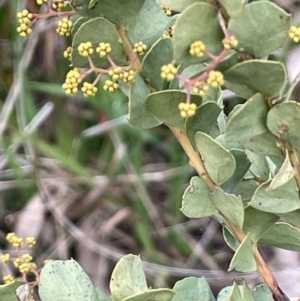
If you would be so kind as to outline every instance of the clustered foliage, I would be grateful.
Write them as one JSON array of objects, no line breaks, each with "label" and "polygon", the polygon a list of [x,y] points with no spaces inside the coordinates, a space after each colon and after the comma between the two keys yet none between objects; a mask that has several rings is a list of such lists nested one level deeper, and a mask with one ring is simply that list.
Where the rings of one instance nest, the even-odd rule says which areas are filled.
[{"label": "clustered foliage", "polygon": [[[181,144],[198,176],[193,177],[183,196],[182,211],[189,218],[212,217],[222,225],[225,242],[236,252],[228,269],[243,272],[258,271],[266,284],[258,293],[251,291],[245,282],[241,287],[236,284],[221,291],[217,300],[266,301],[271,294],[276,301],[288,300],[264,262],[258,250],[260,244],[300,251],[300,209],[299,190],[300,186],[299,127],[300,106],[291,97],[295,84],[287,85],[285,65],[281,61],[267,59],[269,55],[275,52],[283,53],[287,43],[300,41],[300,29],[292,25],[291,15],[270,1],[255,1],[247,4],[242,0],[199,1],[143,0],[72,0],[68,1],[36,1],[47,8],[47,14],[32,14],[26,10],[18,13],[19,25],[17,30],[22,37],[31,36],[33,24],[45,17],[59,17],[57,33],[62,36],[72,36],[72,43],[62,55],[71,62],[71,68],[62,87],[68,96],[76,94],[82,83],[81,91],[85,97],[101,97],[101,93],[114,93],[120,88],[129,98],[129,121],[132,126],[144,130],[165,123]],[[204,278],[187,278],[175,284],[174,289],[151,290],[147,287],[138,256],[128,255],[118,263],[112,277],[110,288],[115,301],[132,300],[147,295],[147,300],[186,301],[198,300],[200,295],[211,301],[215,300]],[[42,271],[40,286],[42,301],[57,299],[55,292],[47,287],[50,282],[58,281],[57,270],[67,279],[61,262],[48,264]],[[228,115],[223,112],[223,89],[230,90],[243,101]],[[104,300],[102,292],[92,287],[87,280],[89,290],[82,292],[94,301]],[[27,264],[19,272],[27,273],[32,257],[19,258],[18,267]],[[73,261],[67,263],[71,271],[82,271]],[[12,242],[19,248],[23,243],[13,236]],[[67,296],[75,295],[74,290],[66,291]],[[135,292],[132,283],[139,283],[138,288]],[[6,254],[2,259],[5,263],[10,260]]]}]

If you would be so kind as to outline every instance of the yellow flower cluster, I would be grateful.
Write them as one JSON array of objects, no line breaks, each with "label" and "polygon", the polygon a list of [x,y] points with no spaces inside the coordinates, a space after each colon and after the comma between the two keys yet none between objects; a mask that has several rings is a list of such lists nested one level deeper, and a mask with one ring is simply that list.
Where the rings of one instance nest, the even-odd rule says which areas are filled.
[{"label": "yellow flower cluster", "polygon": [[63,52],[64,59],[65,58],[71,61],[71,57],[73,49],[71,48],[73,47],[68,46],[70,47],[66,47],[68,48]]},{"label": "yellow flower cluster", "polygon": [[162,4],[160,5],[163,10],[167,16],[171,16],[172,12],[170,8]]},{"label": "yellow flower cluster", "polygon": [[178,106],[179,111],[180,109],[180,115],[184,118],[190,117],[194,115],[195,115],[197,107],[195,103],[190,103],[190,104],[181,102]]},{"label": "yellow flower cluster", "polygon": [[102,58],[106,57],[108,53],[110,53],[112,50],[111,45],[108,43],[101,42],[97,48],[96,47],[96,52],[100,54],[98,55]]},{"label": "yellow flower cluster", "polygon": [[206,50],[206,46],[205,45],[202,41],[199,40],[194,42],[190,45],[190,48],[189,53],[194,56],[201,57],[203,56]]},{"label": "yellow flower cluster", "polygon": [[104,85],[103,88],[104,90],[109,92],[111,93],[115,93],[119,86],[118,83],[115,82],[110,80],[106,80]]},{"label": "yellow flower cluster", "polygon": [[86,57],[94,53],[94,48],[93,50],[92,43],[90,42],[85,42],[87,43],[82,43],[78,46],[78,50],[79,54],[80,55],[84,57]]},{"label": "yellow flower cluster", "polygon": [[291,28],[289,30],[289,38],[292,40],[296,43],[298,43],[300,40],[300,27],[297,28],[296,26],[291,26]]},{"label": "yellow flower cluster", "polygon": [[71,70],[67,74],[65,82],[62,86],[65,91],[67,95],[73,95],[78,92],[78,84],[82,81],[78,68],[75,68]]},{"label": "yellow flower cluster", "polygon": [[116,81],[123,78],[123,71],[121,67],[116,67],[112,69],[111,69],[108,74],[111,76],[113,81]]},{"label": "yellow flower cluster", "polygon": [[73,26],[73,22],[67,18],[64,18],[58,22],[58,26],[56,30],[57,33],[61,36],[67,36],[67,37],[71,35],[71,31]]},{"label": "yellow flower cluster", "polygon": [[193,93],[197,94],[203,97],[207,92],[209,88],[207,84],[204,82],[198,81],[194,83],[193,88]]},{"label": "yellow flower cluster", "polygon": [[35,263],[33,262],[32,261],[33,257],[28,253],[27,253],[25,254],[24,254],[20,257],[14,260],[13,263],[15,267],[19,269],[20,273],[28,273],[32,270],[37,270],[37,267]]},{"label": "yellow flower cluster", "polygon": [[147,49],[147,45],[140,41],[140,42],[135,43],[134,46],[133,50],[136,54],[140,55],[140,56],[145,54],[145,52]]},{"label": "yellow flower cluster", "polygon": [[36,3],[39,5],[41,5],[48,2],[48,0],[36,0]]},{"label": "yellow flower cluster", "polygon": [[3,277],[3,282],[6,284],[10,283],[14,281],[14,277],[10,274],[7,275]]},{"label": "yellow flower cluster", "polygon": [[219,71],[215,71],[213,70],[211,71],[210,72],[207,81],[207,83],[211,85],[213,88],[217,88],[218,87],[224,85],[224,78],[223,74]]},{"label": "yellow flower cluster", "polygon": [[170,64],[164,65],[162,66],[161,71],[161,77],[167,81],[172,81],[177,73],[177,69],[172,63],[168,63]]},{"label": "yellow flower cluster", "polygon": [[31,27],[30,29],[30,25],[31,23],[33,18],[33,14],[28,12],[28,10],[24,9],[24,10],[18,13],[17,16],[18,17],[19,27],[17,27],[17,31],[21,37],[27,37],[31,35],[32,31]]},{"label": "yellow flower cluster", "polygon": [[6,237],[6,240],[14,246],[14,247],[19,248],[24,245],[24,241],[23,238],[17,237],[15,233],[11,232],[12,233],[8,233]]},{"label": "yellow flower cluster", "polygon": [[10,258],[11,260],[10,254],[7,253],[0,256],[0,261],[7,264],[8,263],[10,262]]},{"label": "yellow flower cluster", "polygon": [[132,69],[128,70],[123,72],[123,80],[126,84],[127,83],[133,84],[135,81],[136,70],[135,72],[133,69]]},{"label": "yellow flower cluster", "polygon": [[52,8],[57,11],[59,12],[63,10],[67,5],[67,3],[63,0],[54,0],[52,4]]},{"label": "yellow flower cluster", "polygon": [[223,39],[222,42],[224,46],[224,48],[229,50],[230,49],[237,47],[238,43],[238,40],[233,36],[229,36],[231,37],[225,38]]},{"label": "yellow flower cluster", "polygon": [[32,246],[36,245],[36,241],[34,237],[26,237],[26,243],[28,247],[34,247]]},{"label": "yellow flower cluster", "polygon": [[94,85],[87,82],[84,82],[82,87],[81,90],[83,93],[84,97],[96,96],[94,95],[96,94],[98,90],[97,87],[93,86]]}]

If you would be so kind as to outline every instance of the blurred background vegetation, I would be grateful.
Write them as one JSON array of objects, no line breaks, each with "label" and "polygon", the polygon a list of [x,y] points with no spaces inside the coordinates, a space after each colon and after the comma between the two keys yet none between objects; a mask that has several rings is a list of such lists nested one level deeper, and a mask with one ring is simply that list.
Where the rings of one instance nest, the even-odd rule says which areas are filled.
[{"label": "blurred background vegetation", "polygon": [[[248,279],[254,283],[259,280],[255,274],[226,273],[232,253],[224,243],[219,225],[210,219],[192,220],[185,218],[180,211],[182,194],[194,172],[188,165],[186,156],[168,129],[162,126],[149,130],[136,130],[127,123],[127,97],[121,92],[112,95],[103,91],[99,83],[97,97],[86,99],[80,96],[66,97],[61,86],[69,69],[69,62],[63,58],[63,52],[71,41],[56,35],[57,18],[43,20],[37,23],[30,38],[19,38],[16,32],[17,22],[16,13],[26,7],[31,13],[39,12],[35,0],[0,0],[0,252],[8,251],[13,255],[13,251],[5,240],[6,233],[14,231],[20,236],[33,236],[37,238],[37,245],[33,252],[36,264],[41,267],[45,259],[66,259],[73,257],[82,265],[97,286],[108,292],[109,275],[115,263],[124,253],[140,254],[145,263],[145,270],[153,287],[172,286],[176,280],[189,276],[205,276],[216,291],[235,280]],[[262,250],[267,261],[276,266],[276,253],[273,249],[267,248]],[[277,1],[290,12],[297,12],[298,1]],[[12,267],[0,265],[0,277],[15,272]]]}]

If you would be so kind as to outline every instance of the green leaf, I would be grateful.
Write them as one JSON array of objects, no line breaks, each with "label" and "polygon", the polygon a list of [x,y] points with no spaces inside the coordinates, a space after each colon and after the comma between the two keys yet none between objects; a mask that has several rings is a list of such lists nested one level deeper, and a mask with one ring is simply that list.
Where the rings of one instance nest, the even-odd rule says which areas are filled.
[{"label": "green leaf", "polygon": [[261,238],[258,242],[259,244],[271,246],[280,248],[293,251],[300,252],[300,229],[287,223],[282,222],[278,222],[269,229]]},{"label": "green leaf", "polygon": [[240,195],[243,200],[243,202],[246,202],[251,200],[258,186],[258,184],[255,180],[251,179],[246,179],[248,180],[242,180],[235,189],[234,192],[235,195]]},{"label": "green leaf", "polygon": [[286,157],[282,165],[276,175],[275,175],[266,191],[269,191],[277,188],[283,185],[289,181],[294,177],[295,173],[295,171],[290,162],[289,157],[288,151],[286,151]]},{"label": "green leaf", "polygon": [[267,130],[266,121],[267,113],[268,111],[267,106],[261,94],[258,93],[251,98],[236,111],[230,118],[227,124],[225,135],[225,141],[232,141],[232,142],[249,140],[253,137],[263,133]]},{"label": "green leaf", "polygon": [[242,12],[245,0],[220,0],[220,4],[225,8],[227,12],[230,17],[235,17],[237,16]]},{"label": "green leaf", "polygon": [[208,56],[205,55],[199,58],[195,56],[190,55],[189,51],[191,43],[200,39],[206,46],[207,50],[217,55],[223,48],[222,41],[223,37],[223,33],[220,27],[217,17],[217,11],[214,6],[206,3],[194,3],[184,10],[175,23],[175,27],[173,39],[174,47],[174,56],[176,64],[180,65],[184,68],[190,65],[210,60]]},{"label": "green leaf", "polygon": [[253,176],[257,177],[264,181],[270,180],[269,179],[270,169],[267,161],[265,156],[257,154],[247,149],[245,151],[248,157],[251,162],[250,171]]},{"label": "green leaf", "polygon": [[165,289],[161,288],[163,289],[156,289],[148,290],[138,294],[126,298],[122,301],[146,301],[150,300],[157,301],[170,301],[173,297],[175,293],[175,291],[170,289]]},{"label": "green leaf", "polygon": [[294,178],[285,184],[273,190],[269,191],[266,190],[270,183],[270,181],[264,183],[259,186],[249,204],[253,207],[259,210],[272,213],[284,213],[293,211],[300,208],[300,204],[298,192],[297,185]]},{"label": "green leaf", "polygon": [[227,194],[219,188],[217,188],[215,192],[210,194],[211,199],[213,202],[215,206],[220,212],[240,229],[242,229],[244,218],[244,207],[241,198],[231,194]]},{"label": "green leaf", "polygon": [[215,300],[209,285],[205,279],[204,277],[198,278],[192,277],[188,277],[184,279],[176,282],[175,286],[173,288],[176,292],[176,293],[172,299],[172,301],[183,301],[181,300],[190,301],[198,300],[205,301],[215,301]]},{"label": "green leaf", "polygon": [[194,3],[198,3],[200,1],[205,1],[203,0],[160,0],[159,2],[163,4],[168,7],[177,12],[180,12],[187,8],[190,5]]},{"label": "green leaf", "polygon": [[146,54],[143,60],[142,67],[143,69],[142,74],[146,82],[150,84],[154,88],[157,90],[162,90],[163,88],[164,80],[161,76],[161,68],[162,66],[171,62],[173,58],[173,51],[172,40],[168,38],[164,38],[157,41],[149,50]]},{"label": "green leaf", "polygon": [[197,177],[192,177],[189,185],[185,191],[182,198],[182,206],[181,210],[184,215],[190,218],[198,218],[215,215],[218,211],[212,202],[209,196],[210,191],[206,185],[201,178]]},{"label": "green leaf", "polygon": [[135,83],[131,85],[129,96],[129,122],[133,127],[141,129],[146,129],[154,127],[160,125],[162,122],[159,120],[147,109],[146,102],[147,97],[150,93],[150,91],[139,73],[136,73]]},{"label": "green leaf", "polygon": [[230,231],[227,227],[223,226],[222,229],[223,236],[226,243],[233,251],[236,251],[240,245],[238,241],[235,237]]},{"label": "green leaf", "polygon": [[77,19],[73,24],[71,34],[73,37],[74,35],[83,24],[90,20],[90,19],[85,17],[81,17]]},{"label": "green leaf", "polygon": [[241,301],[242,299],[242,298],[239,286],[234,282],[233,286],[228,286],[222,289],[219,293],[217,299],[217,301]]},{"label": "green leaf", "polygon": [[98,296],[93,284],[88,276],[79,264],[75,261],[71,259],[66,261],[57,260],[47,263],[43,268],[40,275],[39,294],[43,301],[64,300],[80,301],[85,300],[95,301],[99,301]]},{"label": "green leaf", "polygon": [[221,108],[214,102],[209,101],[203,104],[199,107],[197,108],[196,113],[195,115],[191,117],[186,120],[186,130],[187,136],[191,142],[194,147],[195,147],[194,137],[196,132],[199,131],[208,134],[215,123],[221,111]]},{"label": "green leaf", "polygon": [[292,144],[292,146],[296,147],[300,147],[300,138],[299,134],[300,122],[299,118],[300,110],[300,104],[294,101],[288,101],[290,102],[285,102],[277,105],[273,107],[269,112],[267,118],[267,125],[270,131],[281,140],[287,141]]},{"label": "green leaf", "polygon": [[[90,66],[87,58],[79,55],[78,50],[78,46],[82,43],[88,42],[88,41],[92,43],[94,50],[98,47],[100,42],[110,43],[112,48],[110,55],[116,65],[126,65],[126,60],[127,62],[125,51],[123,46],[120,42],[120,38],[117,31],[115,26],[110,22],[103,18],[99,17],[88,21],[81,25],[75,34],[73,38],[72,46],[73,50],[72,53],[71,60],[74,67],[83,68],[90,68]],[[101,68],[107,68],[111,66],[111,65],[107,58],[100,58],[99,54],[95,50],[94,53],[90,56],[95,66]]]},{"label": "green leaf", "polygon": [[132,44],[136,43],[141,41],[149,47],[156,41],[160,38],[168,25],[169,19],[161,8],[159,4],[152,0],[145,0],[145,1],[141,9],[135,19],[135,22],[130,25],[128,29],[128,37]]},{"label": "green leaf", "polygon": [[[268,55],[280,47],[286,39],[291,23],[291,15],[287,13],[276,5],[269,1],[256,1],[258,2],[253,2],[244,6],[242,12],[234,18],[230,18],[228,26],[229,32],[235,36],[239,42],[238,47],[239,50],[249,52],[253,54],[257,57],[263,57]],[[269,76],[273,76],[270,73]],[[269,77],[265,78],[269,80]]]},{"label": "green leaf", "polygon": [[241,142],[244,147],[257,154],[263,156],[269,156],[276,166],[281,166],[283,159],[283,155],[281,150],[278,145],[277,141],[274,135],[268,130],[260,134],[242,142]]},{"label": "green leaf", "polygon": [[277,95],[280,91],[282,87],[286,80],[286,71],[284,65],[280,62],[271,61],[263,60],[257,60],[252,60],[244,61],[235,65],[224,73],[225,85],[227,88],[235,93],[239,96],[247,99],[259,92],[266,96],[271,97]]},{"label": "green leaf", "polygon": [[246,282],[246,281],[243,282],[242,295],[242,300],[245,301],[256,301],[253,294],[251,290]]},{"label": "green leaf", "polygon": [[[19,300],[16,295],[15,290],[22,285],[24,285],[25,283],[22,281],[14,281],[8,284],[0,285],[0,292],[1,300],[10,301],[19,301]],[[27,282],[26,284],[27,285]]]},{"label": "green leaf", "polygon": [[260,284],[262,285],[258,285],[253,292],[253,293],[255,300],[256,301],[274,301],[273,295],[272,293],[266,284]]},{"label": "green leaf", "polygon": [[230,271],[235,270],[241,272],[252,272],[256,270],[257,268],[254,256],[252,250],[252,244],[249,232],[236,251],[232,259],[228,270]]},{"label": "green leaf", "polygon": [[204,165],[209,175],[214,182],[219,185],[223,183],[229,179],[233,174],[236,167],[236,163],[234,158],[230,151],[229,151],[224,148],[212,138],[206,134],[201,132],[197,132],[194,137],[195,141],[196,147],[200,154],[204,163]]},{"label": "green leaf", "polygon": [[232,149],[231,152],[235,159],[236,163],[236,168],[231,178],[224,183],[222,184],[222,188],[225,192],[229,193],[233,193],[236,187],[243,178],[246,173],[250,167],[251,163],[246,154],[245,151],[236,149]]},{"label": "green leaf", "polygon": [[255,243],[277,222],[278,218],[278,216],[274,214],[258,210],[250,206],[245,209],[245,211],[243,229],[245,233],[250,233],[250,237],[253,242]]},{"label": "green leaf", "polygon": [[300,228],[300,210],[296,210],[291,212],[285,213],[277,213],[278,216],[285,221],[299,228]]},{"label": "green leaf", "polygon": [[139,256],[128,254],[120,259],[117,263],[112,273],[110,284],[110,289],[112,296],[116,301],[120,301],[137,294],[142,293],[148,290],[146,279],[142,266],[141,260]]},{"label": "green leaf", "polygon": [[121,27],[128,29],[131,25],[135,23],[137,17],[145,1],[146,0],[102,0],[92,9],[89,8],[90,4],[89,1],[72,0],[71,5],[79,15],[91,18],[102,16],[107,19],[111,22],[120,26]]},{"label": "green leaf", "polygon": [[[184,131],[185,123],[185,119],[181,117],[180,112],[178,108],[179,103],[186,101],[187,94],[183,92],[178,90],[164,90],[166,91],[156,92],[149,95],[146,102],[146,105],[149,111],[156,117],[163,122],[167,124],[178,128]],[[200,96],[195,95],[191,95],[191,102],[200,105],[202,100]]]}]

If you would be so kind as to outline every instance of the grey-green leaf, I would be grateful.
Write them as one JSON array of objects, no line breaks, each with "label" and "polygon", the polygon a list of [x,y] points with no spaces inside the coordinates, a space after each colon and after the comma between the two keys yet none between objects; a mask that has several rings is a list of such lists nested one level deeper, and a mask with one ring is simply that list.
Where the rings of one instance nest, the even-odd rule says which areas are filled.
[{"label": "grey-green leaf", "polygon": [[80,265],[76,261],[72,260],[63,261],[59,260],[48,262],[43,268],[40,275],[39,294],[43,301],[64,300],[80,301],[84,300],[91,301],[99,301],[98,295],[90,279]]},{"label": "grey-green leaf", "polygon": [[160,288],[162,289],[153,289],[142,292],[131,296],[124,299],[123,301],[146,301],[150,300],[157,301],[170,301],[173,297],[175,293],[175,291],[170,289],[164,288]]},{"label": "grey-green leaf", "polygon": [[181,210],[183,214],[190,218],[199,218],[204,217],[211,216],[219,212],[218,211],[215,206],[211,200],[209,196],[210,191],[206,185],[201,178],[197,177],[192,177],[190,184],[185,191],[183,195],[182,206]]},{"label": "grey-green leaf", "polygon": [[143,60],[142,67],[143,67],[142,74],[146,82],[150,84],[154,88],[159,91],[163,89],[164,80],[161,76],[161,68],[162,66],[171,62],[173,58],[173,49],[172,40],[168,38],[159,39],[149,50],[146,54]]},{"label": "grey-green leaf", "polygon": [[181,300],[190,301],[198,300],[205,301],[215,301],[215,300],[209,285],[205,279],[204,277],[199,278],[193,277],[188,277],[182,280],[178,281],[177,281],[173,289],[177,292],[176,293],[172,299],[172,301],[183,301]]},{"label": "grey-green leaf", "polygon": [[160,4],[152,0],[145,0],[145,1],[138,14],[136,17],[135,22],[130,25],[128,29],[128,37],[132,44],[142,41],[149,49],[153,44],[153,43],[159,39],[162,35],[168,25],[169,19],[159,5]]},{"label": "grey-green leaf", "polygon": [[199,131],[208,134],[215,123],[221,111],[221,109],[216,103],[211,101],[207,101],[197,108],[196,113],[195,115],[187,119],[186,124],[186,132],[189,139],[195,148],[195,146],[194,137],[196,132]]},{"label": "grey-green leaf", "polygon": [[286,71],[284,66],[281,62],[262,60],[249,60],[242,62],[235,65],[229,69],[224,73],[225,82],[225,86],[230,90],[234,92],[241,97],[247,99],[259,92],[267,96],[271,97],[277,95],[280,91],[282,87],[286,80]]},{"label": "grey-green leaf", "polygon": [[208,173],[211,178],[216,184],[220,185],[226,181],[232,176],[234,172],[236,167],[236,163],[234,158],[232,154],[213,139],[208,135],[201,132],[197,132],[194,138],[196,147],[199,152],[204,163],[204,165]]},{"label": "grey-green leaf", "polygon": [[298,190],[297,185],[294,178],[285,184],[271,191],[267,191],[268,185],[269,187],[270,181],[264,183],[259,186],[256,191],[250,202],[250,205],[255,208],[266,212],[277,213],[285,213],[293,211],[300,208],[300,204]]},{"label": "grey-green leaf", "polygon": [[233,257],[229,267],[229,271],[234,270],[242,272],[252,272],[256,270],[257,268],[254,256],[252,250],[252,244],[249,232],[236,251]]},{"label": "grey-green leaf", "polygon": [[264,212],[256,209],[250,206],[245,209],[245,211],[243,229],[246,234],[250,232],[250,237],[253,242],[255,243],[276,223],[279,218],[278,216],[272,213]]},{"label": "grey-green leaf", "polygon": [[[161,121],[167,124],[178,128],[184,131],[185,125],[185,119],[181,117],[180,112],[178,108],[179,103],[186,102],[186,93],[178,90],[163,90],[165,91],[156,92],[149,95],[146,102],[147,109],[156,117]],[[191,98],[191,102],[194,103],[198,106],[200,105],[202,100],[200,96],[192,95]]]},{"label": "grey-green leaf", "polygon": [[267,245],[280,248],[298,252],[300,252],[300,229],[287,223],[282,222],[278,222],[269,229],[261,238],[258,242],[260,244]]},{"label": "grey-green leaf", "polygon": [[114,300],[119,301],[123,300],[128,297],[144,292],[148,290],[146,279],[142,266],[142,262],[140,257],[132,254],[128,254],[120,259],[117,263],[112,273],[110,284],[110,289],[112,296]]},{"label": "grey-green leaf", "polygon": [[148,109],[146,105],[146,100],[150,92],[149,88],[146,85],[144,81],[139,73],[136,73],[135,83],[131,85],[129,96],[129,122],[133,127],[141,129],[146,129],[154,127],[160,125],[162,122],[153,115]]},{"label": "grey-green leaf", "polygon": [[213,5],[203,2],[199,2],[191,5],[180,15],[175,24],[174,36],[173,37],[175,62],[184,68],[192,64],[196,64],[201,62],[210,60],[208,56],[198,57],[190,55],[189,51],[191,43],[200,39],[206,46],[207,50],[217,55],[223,49],[222,43],[223,33],[220,27],[217,17],[217,11]]},{"label": "grey-green leaf", "polygon": [[232,149],[231,152],[235,159],[236,163],[236,168],[231,178],[224,183],[222,184],[222,188],[225,192],[229,193],[233,193],[235,188],[243,178],[246,173],[250,167],[251,163],[246,154],[245,151],[237,149]]},{"label": "grey-green leaf", "polygon": [[280,47],[288,35],[288,31],[291,25],[291,15],[287,13],[277,5],[269,1],[255,1],[244,6],[242,12],[237,16],[233,18],[230,18],[228,26],[229,32],[235,36],[239,42],[238,47],[241,51],[246,51],[251,53],[258,57],[263,57],[268,55]]},{"label": "grey-green leaf", "polygon": [[300,137],[299,135],[300,121],[299,117],[300,113],[300,104],[294,101],[288,101],[290,102],[285,102],[277,105],[272,108],[269,112],[267,118],[267,125],[270,131],[276,136],[281,139],[290,143],[295,147],[300,147]]},{"label": "grey-green leaf", "polygon": [[211,198],[213,202],[216,207],[220,212],[240,229],[242,229],[243,224],[244,220],[244,207],[241,198],[231,194],[227,194],[219,188],[217,188],[215,192],[211,194],[210,195]]},{"label": "grey-green leaf", "polygon": [[[126,65],[127,61],[125,51],[123,46],[119,40],[120,38],[117,31],[115,26],[110,22],[103,18],[99,17],[99,18],[92,19],[82,24],[74,35],[73,40],[72,47],[73,49],[71,59],[72,63],[74,67],[83,68],[90,68],[90,66],[87,58],[81,56],[78,52],[78,46],[82,43],[88,42],[88,41],[92,43],[94,50],[98,47],[100,42],[110,43],[112,50],[110,55],[116,65]],[[99,54],[95,50],[91,57],[95,66],[101,68],[107,68],[111,66],[111,65],[107,58],[100,58]]]},{"label": "grey-green leaf", "polygon": [[245,0],[220,0],[221,5],[225,8],[227,12],[230,17],[235,17],[242,13],[243,8]]},{"label": "grey-green leaf", "polygon": [[238,142],[248,140],[255,136],[259,135],[267,130],[266,122],[267,112],[267,107],[262,95],[258,93],[251,98],[236,111],[230,118],[227,124],[225,132],[225,141],[233,141],[231,142],[240,141]]}]

